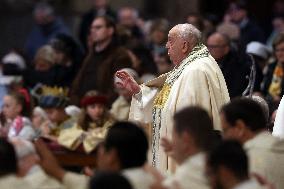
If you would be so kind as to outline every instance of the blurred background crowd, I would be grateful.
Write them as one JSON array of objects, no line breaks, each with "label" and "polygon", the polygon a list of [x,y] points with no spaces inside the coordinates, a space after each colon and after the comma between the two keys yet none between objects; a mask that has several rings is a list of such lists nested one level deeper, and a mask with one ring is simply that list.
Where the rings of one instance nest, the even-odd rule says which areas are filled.
[{"label": "blurred background crowd", "polygon": [[[0,136],[10,138],[17,136],[29,140],[42,136],[61,145],[68,149],[75,150],[83,146],[83,150],[88,153],[92,152],[100,141],[104,138],[109,127],[116,121],[124,121],[128,119],[131,96],[128,92],[114,84],[120,79],[113,76],[116,71],[123,69],[133,76],[138,83],[143,83],[171,70],[174,66],[169,59],[165,46],[170,28],[177,23],[189,23],[195,26],[202,32],[203,41],[220,67],[224,76],[231,99],[242,96],[247,86],[252,87],[254,95],[262,97],[267,103],[269,130],[272,131],[277,108],[284,93],[284,1],[280,0],[266,1],[248,1],[240,0],[206,1],[188,0],[164,1],[160,0],[130,1],[87,0],[75,1],[60,0],[55,1],[13,0],[1,0],[0,5],[0,22],[1,26],[0,45],[0,104],[1,108],[0,123]],[[250,76],[253,69],[255,77]]]}]

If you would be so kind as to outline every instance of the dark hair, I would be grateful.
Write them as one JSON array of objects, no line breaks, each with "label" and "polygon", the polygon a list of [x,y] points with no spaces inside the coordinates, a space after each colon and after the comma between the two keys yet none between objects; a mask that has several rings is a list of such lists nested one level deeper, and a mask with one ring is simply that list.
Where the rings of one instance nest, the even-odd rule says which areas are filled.
[{"label": "dark hair", "polygon": [[[192,12],[188,14],[187,13],[186,22],[188,22],[188,18],[190,17],[194,17],[196,20],[195,26],[198,30],[203,31],[204,29],[204,24],[203,17],[201,16],[202,15],[196,12]],[[191,24],[195,24],[193,23],[188,23]]]},{"label": "dark hair", "polygon": [[278,34],[277,35],[273,41],[273,44],[272,44],[274,52],[276,50],[276,46],[277,46],[282,43],[284,43],[284,32],[281,32]]},{"label": "dark hair", "polygon": [[231,1],[236,7],[237,8],[241,10],[243,10],[247,11],[248,9],[248,5],[246,1],[247,0],[234,0],[232,1]]},{"label": "dark hair", "polygon": [[232,141],[228,140],[229,141],[224,141],[208,154],[207,165],[212,169],[213,173],[217,171],[217,170],[220,166],[224,166],[231,171],[240,180],[248,177],[248,158],[240,143],[236,141]]},{"label": "dark hair", "polygon": [[95,17],[95,19],[93,20],[102,19],[103,19],[105,23],[106,27],[111,28],[115,29],[114,30],[114,34],[116,31],[116,24],[113,18],[109,16],[104,15],[100,16]]},{"label": "dark hair", "polygon": [[266,128],[267,121],[263,111],[260,105],[255,101],[251,99],[245,98],[237,98],[235,99],[234,99],[229,103],[223,106],[221,110],[221,113],[223,113],[227,122],[231,125],[234,126],[237,120],[242,120],[248,128],[252,131],[258,131],[263,129]]},{"label": "dark hair", "polygon": [[106,136],[104,145],[107,152],[108,151],[114,148],[117,152],[120,162],[122,170],[123,169],[142,166],[146,161],[147,159],[148,143],[146,135],[143,130],[133,123],[127,122],[116,122],[109,130],[107,136]]},{"label": "dark hair", "polygon": [[0,177],[6,175],[17,172],[17,163],[16,154],[13,145],[9,143],[6,139],[0,138]]},{"label": "dark hair", "polygon": [[54,38],[49,41],[49,43],[52,47],[54,49],[63,53],[69,57],[70,58],[76,63],[81,64],[77,61],[82,61],[83,57],[83,53],[79,45],[72,37],[72,36],[62,33],[58,33]]},{"label": "dark hair", "polygon": [[125,177],[118,173],[110,172],[98,172],[100,173],[96,173],[94,177],[90,180],[89,187],[89,189],[131,189],[133,188],[130,183]]},{"label": "dark hair", "polygon": [[180,111],[174,115],[175,124],[174,127],[178,134],[180,134],[183,132],[188,132],[194,139],[197,146],[203,150],[208,150],[210,147],[213,139],[213,124],[211,119],[208,114],[203,108],[196,106],[191,106]]}]

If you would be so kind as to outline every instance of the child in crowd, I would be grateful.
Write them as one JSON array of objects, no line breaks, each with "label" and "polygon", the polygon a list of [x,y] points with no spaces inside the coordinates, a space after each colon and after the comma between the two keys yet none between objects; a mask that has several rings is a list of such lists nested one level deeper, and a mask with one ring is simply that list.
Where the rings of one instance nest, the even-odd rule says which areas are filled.
[{"label": "child in crowd", "polygon": [[35,136],[35,132],[29,119],[31,106],[30,99],[28,95],[29,94],[25,94],[22,92],[11,92],[4,96],[3,103],[3,108],[2,110],[4,118],[4,123],[2,127],[6,128],[7,133],[6,137],[10,138],[13,137],[18,137],[29,140],[33,139]]},{"label": "child in crowd", "polygon": [[82,111],[76,124],[72,127],[63,131],[62,130],[58,139],[58,143],[72,150],[76,150],[82,143],[85,152],[90,153],[96,148],[97,144],[103,140],[109,127],[114,123],[114,120],[109,113],[106,107],[107,101],[107,97],[101,94],[96,91],[88,91],[81,101],[81,107]]},{"label": "child in crowd", "polygon": [[36,90],[40,93],[38,97],[38,104],[46,113],[48,118],[54,126],[55,127],[51,128],[50,133],[48,133],[50,139],[52,139],[56,140],[59,135],[61,131],[61,130],[69,128],[74,124],[75,120],[65,112],[65,108],[67,107],[69,103],[69,99],[67,96],[68,92],[68,88],[56,87],[42,86]]},{"label": "child in crowd", "polygon": [[38,106],[34,108],[32,118],[32,123],[35,130],[37,136],[45,136],[49,134],[50,132],[54,127],[54,126],[49,119],[47,113],[40,107]]}]

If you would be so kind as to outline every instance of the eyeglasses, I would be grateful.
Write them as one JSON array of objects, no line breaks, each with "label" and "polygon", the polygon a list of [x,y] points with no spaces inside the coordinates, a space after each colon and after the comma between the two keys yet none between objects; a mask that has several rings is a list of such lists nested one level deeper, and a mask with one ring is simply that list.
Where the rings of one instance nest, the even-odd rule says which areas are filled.
[{"label": "eyeglasses", "polygon": [[223,44],[225,45],[207,45],[207,48],[210,49],[224,48],[228,45]]},{"label": "eyeglasses", "polygon": [[104,27],[107,27],[104,25],[94,25],[90,28],[98,30]]},{"label": "eyeglasses", "polygon": [[277,48],[276,47],[275,52],[283,52],[284,50],[284,48]]}]

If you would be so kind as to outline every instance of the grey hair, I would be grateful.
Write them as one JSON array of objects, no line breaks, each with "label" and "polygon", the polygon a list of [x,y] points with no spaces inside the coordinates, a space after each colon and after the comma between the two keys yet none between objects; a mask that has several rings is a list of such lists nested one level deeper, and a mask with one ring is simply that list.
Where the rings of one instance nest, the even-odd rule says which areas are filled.
[{"label": "grey hair", "polygon": [[195,45],[201,42],[202,41],[202,37],[201,33],[196,27],[191,24],[186,23],[184,24],[179,24],[173,27],[175,28],[172,29],[175,29],[177,33],[176,34],[180,37],[186,41],[190,42],[193,45]]},{"label": "grey hair", "polygon": [[37,154],[34,146],[30,141],[18,138],[11,138],[10,141],[13,145],[15,149],[16,154],[18,159],[19,160],[29,155]]}]

